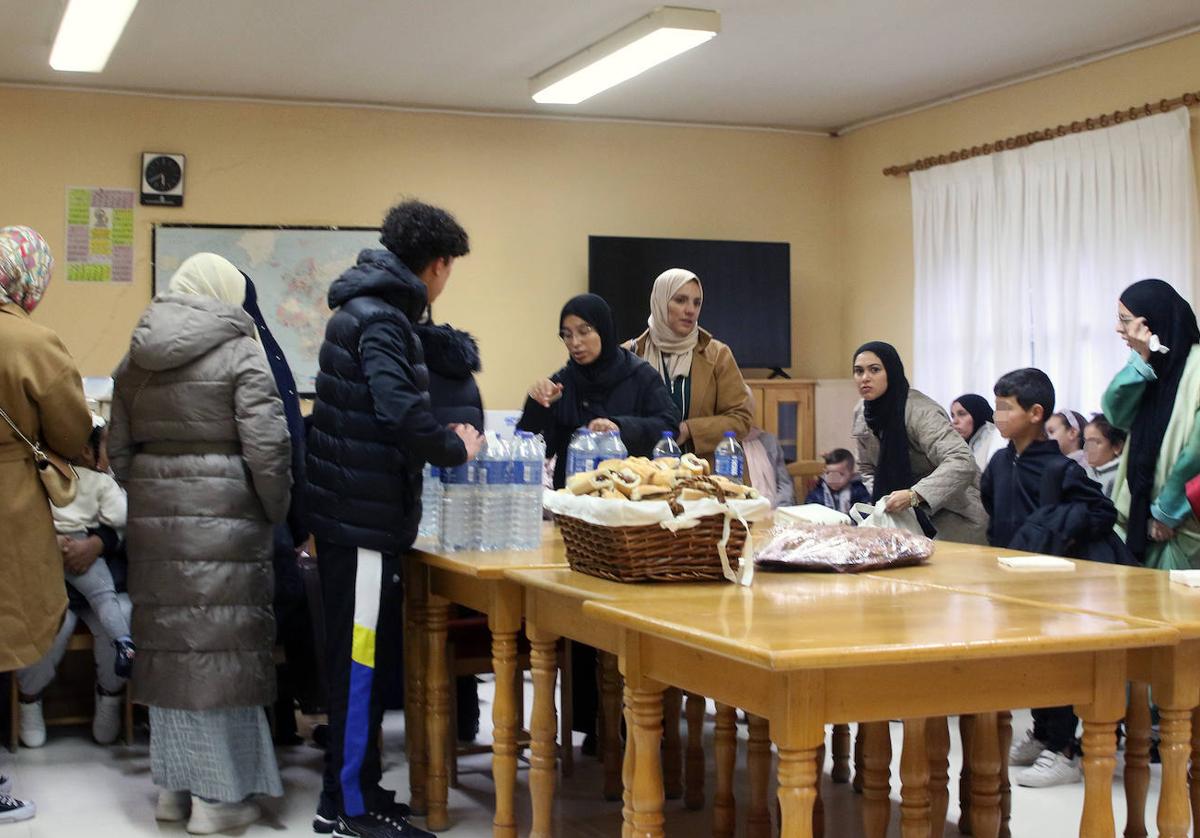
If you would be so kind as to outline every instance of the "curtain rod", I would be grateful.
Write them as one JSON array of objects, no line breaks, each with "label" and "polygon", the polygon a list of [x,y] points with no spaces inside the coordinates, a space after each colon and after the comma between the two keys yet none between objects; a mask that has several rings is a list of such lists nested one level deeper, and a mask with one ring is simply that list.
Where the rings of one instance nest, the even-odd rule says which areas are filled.
[{"label": "curtain rod", "polygon": [[1009,137],[1004,139],[925,158],[901,165],[888,166],[881,171],[886,176],[904,176],[915,170],[924,170],[937,166],[1003,151],[1026,147],[1032,144],[1071,134],[1094,130],[1183,107],[1190,107],[1200,104],[1200,91],[1185,93],[1173,99],[1163,99],[1156,103],[1146,103],[1079,121]]}]

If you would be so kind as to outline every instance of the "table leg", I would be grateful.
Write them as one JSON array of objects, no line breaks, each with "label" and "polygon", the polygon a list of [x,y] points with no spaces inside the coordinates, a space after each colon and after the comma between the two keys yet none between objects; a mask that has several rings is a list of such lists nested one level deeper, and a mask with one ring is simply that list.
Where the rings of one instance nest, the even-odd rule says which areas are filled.
[{"label": "table leg", "polygon": [[865,838],[882,838],[886,835],[891,812],[890,791],[890,766],[892,758],[892,747],[888,722],[859,723],[859,735],[863,740],[864,785],[863,790],[863,823]]},{"label": "table leg", "polygon": [[626,685],[623,691],[623,717],[629,733],[624,751],[622,767],[623,792],[622,796],[623,802],[622,813],[623,817],[622,838],[630,838],[633,833],[633,819],[634,803],[633,798],[636,751],[636,739],[631,735],[634,728],[633,711],[633,701],[631,689]]},{"label": "table leg", "polygon": [[686,702],[687,741],[685,767],[685,807],[690,810],[701,810],[704,806],[705,761],[703,747],[703,735],[706,701],[704,697],[693,693],[686,693]]},{"label": "table leg", "polygon": [[[813,811],[813,820],[812,829],[814,838],[823,838],[825,831],[825,814],[822,791],[821,787],[826,757],[826,747],[823,741],[818,749],[815,764],[815,797]],[[782,825],[782,812],[780,807],[779,815],[779,821]]]},{"label": "table leg", "polygon": [[449,827],[448,808],[448,779],[446,759],[449,730],[449,679],[445,656],[449,602],[441,597],[430,595],[426,610],[427,640],[427,721],[428,765],[427,786],[428,808],[427,822],[430,830],[443,830]]},{"label": "table leg", "polygon": [[1148,685],[1140,682],[1130,682],[1130,696],[1125,717],[1125,757],[1124,782],[1127,806],[1127,820],[1124,834],[1126,838],[1143,838],[1148,835],[1145,823],[1145,809],[1150,779],[1150,765],[1151,721]]},{"label": "table leg", "polygon": [[1011,818],[1011,782],[1009,774],[1009,755],[1012,742],[1012,713],[1008,711],[997,712],[999,731],[999,751],[1001,767],[1000,774],[1001,813],[1000,838],[1011,838],[1010,824]]},{"label": "table leg", "polygon": [[627,733],[634,740],[636,749],[633,762],[633,819],[631,838],[661,838],[664,833],[664,794],[661,763],[662,719],[662,697],[663,685],[644,679],[639,679],[629,692],[632,709],[633,729]]},{"label": "table leg", "polygon": [[851,743],[850,729],[848,724],[834,724],[832,738],[832,756],[833,762],[831,778],[834,783],[847,783],[850,779],[850,757]]},{"label": "table leg", "polygon": [[965,714],[959,716],[959,727],[961,750],[963,756],[960,774],[959,792],[960,804],[960,817],[958,827],[961,835],[971,835],[970,805],[971,801],[971,757],[973,743],[972,734],[974,727],[974,717]]},{"label": "table leg", "polygon": [[855,793],[862,794],[865,775],[865,766],[863,758],[863,751],[865,739],[862,723],[859,723],[856,727],[853,749],[854,765],[854,775],[852,783],[852,788]]},{"label": "table leg", "polygon": [[663,692],[663,721],[664,729],[663,758],[664,787],[666,799],[677,799],[683,796],[683,771],[682,746],[680,728],[683,697],[683,692],[679,688],[669,687]]},{"label": "table leg", "polygon": [[405,734],[410,786],[410,807],[414,814],[421,816],[427,815],[427,774],[426,719],[425,624],[426,597],[425,568],[419,561],[405,561],[405,615],[406,629],[404,641],[405,695]]},{"label": "table leg", "polygon": [[[517,768],[517,746],[518,712],[516,698],[516,656],[517,646],[516,631],[504,631],[494,630],[492,634],[492,660],[495,683],[495,694],[493,704],[493,775],[495,787],[495,812],[493,822],[493,835],[497,838],[516,838],[517,828],[514,803]],[[554,671],[551,663],[551,690],[552,695]],[[551,772],[554,760],[551,756]]]},{"label": "table leg", "polygon": [[1112,784],[1115,767],[1115,732],[1116,722],[1085,718],[1083,739],[1084,808],[1079,835],[1089,838],[1115,838],[1115,825],[1112,806]]},{"label": "table leg", "polygon": [[931,806],[929,785],[930,781],[930,769],[927,748],[926,719],[906,719],[903,723],[903,741],[900,770],[902,786],[901,793],[901,838],[929,838],[931,826],[930,821]]},{"label": "table leg", "polygon": [[926,720],[926,745],[929,761],[930,815],[932,834],[940,837],[943,832],[949,804],[948,775],[949,765],[950,737],[947,717],[937,717]]},{"label": "table leg", "polygon": [[718,703],[716,707],[716,716],[714,736],[715,740],[714,746],[716,765],[716,787],[714,797],[714,809],[713,832],[714,838],[732,838],[735,832],[736,806],[733,789],[737,746],[736,721],[736,708]]},{"label": "table leg", "polygon": [[1000,805],[1000,776],[1001,764],[997,713],[975,714],[972,725],[971,742],[971,780],[970,821],[973,835],[977,838],[998,838],[1001,820]]},{"label": "table leg", "polygon": [[778,768],[779,787],[778,792],[781,816],[780,838],[811,838],[813,831],[818,779],[816,767],[819,748],[790,748],[781,742],[778,746],[779,763]]},{"label": "table leg", "polygon": [[603,795],[606,800],[614,801],[622,799],[620,719],[621,707],[621,680],[616,655],[604,652],[598,652],[601,669],[601,711],[604,715],[604,735],[601,744],[603,751],[604,779]]},{"label": "table leg", "polygon": [[[1200,837],[1200,707],[1194,711],[1192,718],[1191,747],[1191,765],[1189,775],[1189,787],[1193,824],[1193,834]],[[1160,798],[1160,811],[1163,804]]]},{"label": "table leg", "polygon": [[534,695],[531,728],[531,763],[529,780],[532,802],[532,821],[531,838],[550,838],[552,834],[552,815],[555,787],[557,723],[555,704],[555,686],[557,674],[557,638],[541,631],[531,624],[527,624],[526,630],[531,644],[531,665],[534,689]]},{"label": "table leg", "polygon": [[1160,802],[1157,820],[1160,838],[1185,838],[1188,830],[1188,795],[1185,785],[1189,752],[1189,741],[1194,734],[1192,727],[1192,715],[1190,709],[1179,709],[1168,707],[1165,701],[1160,704],[1160,740],[1159,749],[1162,766],[1162,782]]},{"label": "table leg", "polygon": [[768,720],[758,716],[748,715],[749,736],[748,749],[749,801],[748,806],[746,832],[747,838],[768,838],[771,833],[770,813],[768,801],[771,760],[771,745]]}]

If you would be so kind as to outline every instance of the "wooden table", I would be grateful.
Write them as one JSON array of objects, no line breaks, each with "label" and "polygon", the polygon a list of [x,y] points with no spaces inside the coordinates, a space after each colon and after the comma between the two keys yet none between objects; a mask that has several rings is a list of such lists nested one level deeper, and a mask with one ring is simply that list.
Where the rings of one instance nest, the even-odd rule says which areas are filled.
[{"label": "wooden table", "polygon": [[[1150,684],[1160,712],[1162,786],[1157,821],[1161,837],[1184,838],[1193,817],[1200,835],[1200,782],[1193,782],[1189,805],[1188,776],[1189,753],[1198,767],[1200,762],[1200,725],[1200,719],[1193,718],[1200,703],[1200,590],[1170,583],[1167,572],[1078,561],[1071,571],[1006,570],[997,563],[997,556],[1018,554],[993,548],[940,543],[929,565],[887,571],[874,577],[954,590],[986,594],[991,597],[1175,627],[1182,637],[1179,645],[1134,651],[1128,658],[1129,678],[1137,684]],[[1126,780],[1129,816],[1125,836],[1146,836],[1144,813],[1149,778],[1148,747],[1149,716],[1140,712],[1145,703],[1144,690],[1134,689],[1136,721],[1127,720]]]},{"label": "wooden table", "polygon": [[[811,835],[818,757],[826,723],[907,719],[902,835],[929,836],[928,766],[923,718],[961,712],[991,715],[1014,706],[1074,704],[1085,722],[1086,790],[1082,835],[1112,836],[1111,780],[1115,749],[1115,726],[1125,710],[1126,649],[1177,644],[1179,633],[1168,627],[886,579],[798,574],[759,574],[752,589],[728,585],[621,586],[565,570],[509,571],[508,577],[525,588],[526,629],[535,644],[552,644],[560,634],[618,653],[626,681],[626,721],[630,736],[625,758],[625,836],[661,836],[663,799],[660,765],[661,693],[667,682],[768,719],[778,751],[784,838]],[[535,665],[532,790],[534,803],[534,837],[550,836],[554,764],[536,756],[554,753],[553,670]],[[973,822],[977,838],[997,834],[999,827],[999,746],[996,736],[980,735],[973,742],[975,760]],[[887,796],[869,795],[863,809],[868,828],[888,805]],[[880,766],[868,764],[868,788],[874,791]]]},{"label": "wooden table", "polygon": [[[493,835],[505,838],[516,838],[517,828],[514,804],[520,722],[515,698],[517,686],[517,637],[522,625],[523,603],[521,588],[505,576],[508,571],[521,568],[552,568],[566,565],[560,533],[550,524],[545,525],[541,550],[443,553],[419,542],[406,566],[406,621],[405,644],[406,704],[406,739],[409,763],[411,804],[415,812],[425,812],[430,830],[441,830],[449,827],[447,754],[449,749],[449,674],[446,667],[447,620],[449,604],[457,603],[486,614],[492,638],[492,660],[495,676],[493,767],[496,796]],[[556,666],[556,649],[534,648],[533,655],[550,655],[540,665]]]}]

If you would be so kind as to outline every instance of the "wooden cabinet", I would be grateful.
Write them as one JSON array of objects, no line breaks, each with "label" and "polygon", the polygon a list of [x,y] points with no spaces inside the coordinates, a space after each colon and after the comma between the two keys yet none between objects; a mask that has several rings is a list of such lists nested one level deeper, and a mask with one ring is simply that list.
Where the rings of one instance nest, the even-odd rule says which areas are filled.
[{"label": "wooden cabinet", "polygon": [[813,460],[817,456],[815,438],[816,434],[815,399],[816,381],[793,379],[753,379],[745,381],[753,393],[755,404],[754,424],[775,435],[779,441],[789,462],[800,460]]}]

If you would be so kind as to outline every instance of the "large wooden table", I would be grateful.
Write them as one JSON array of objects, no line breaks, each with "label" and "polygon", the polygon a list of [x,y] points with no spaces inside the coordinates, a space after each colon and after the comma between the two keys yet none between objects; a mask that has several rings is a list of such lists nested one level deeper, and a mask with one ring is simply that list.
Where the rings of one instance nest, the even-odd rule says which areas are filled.
[{"label": "large wooden table", "polygon": [[[973,741],[973,824],[977,838],[999,831],[1000,756],[994,714],[1016,706],[1075,705],[1084,722],[1086,794],[1081,835],[1106,837],[1114,835],[1111,792],[1116,723],[1125,712],[1126,650],[1175,645],[1180,633],[1166,625],[884,578],[760,573],[751,589],[727,585],[619,585],[561,569],[509,571],[506,576],[525,590],[526,629],[534,648],[533,766],[529,778],[534,802],[533,836],[550,836],[555,747],[554,670],[543,655],[560,634],[617,654],[625,677],[627,730],[624,836],[658,836],[663,830],[663,792],[660,766],[661,692],[668,683],[767,718],[778,752],[784,837],[811,836],[817,777],[816,756],[824,741],[824,724],[906,719],[902,835],[925,837],[930,829],[924,718],[970,712],[992,720]],[[886,815],[887,794],[872,797],[863,809],[868,825]],[[868,762],[868,772],[887,771]]]},{"label": "large wooden table", "polygon": [[[924,566],[892,570],[875,577],[944,589],[985,594],[993,599],[1030,603],[1148,623],[1169,625],[1180,631],[1180,644],[1134,651],[1128,657],[1129,678],[1136,683],[1150,684],[1160,713],[1162,784],[1157,821],[1161,837],[1184,838],[1193,817],[1200,836],[1200,782],[1192,782],[1190,806],[1187,781],[1189,752],[1195,765],[1200,767],[1200,725],[1192,720],[1200,701],[1200,590],[1171,583],[1166,572],[1077,561],[1071,571],[1008,570],[998,565],[996,557],[1011,551],[939,543],[932,563]],[[1146,835],[1144,813],[1149,773],[1147,754],[1149,742],[1131,719],[1127,720],[1126,778],[1129,818],[1125,834],[1130,838]],[[1149,727],[1149,716],[1143,715],[1145,729]]]}]

